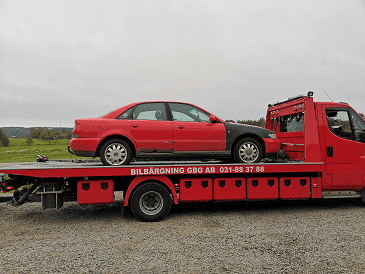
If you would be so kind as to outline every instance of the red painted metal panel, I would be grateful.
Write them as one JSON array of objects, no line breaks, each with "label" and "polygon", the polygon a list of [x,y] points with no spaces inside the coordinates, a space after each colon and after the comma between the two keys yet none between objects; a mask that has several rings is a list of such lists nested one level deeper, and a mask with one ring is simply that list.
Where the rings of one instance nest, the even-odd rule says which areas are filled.
[{"label": "red painted metal panel", "polygon": [[315,110],[315,103],[313,102],[313,98],[308,98],[308,96],[305,100],[304,133],[305,131],[305,153],[304,157],[305,162],[320,162],[324,161],[324,157],[321,154],[321,149],[319,137],[319,128],[318,121],[319,117],[317,117]]},{"label": "red painted metal panel", "polygon": [[306,177],[282,177],[279,182],[280,188],[280,198],[283,199],[301,199],[310,198],[311,194],[311,189],[310,178]]},{"label": "red painted metal panel", "polygon": [[77,183],[77,203],[82,205],[99,204],[108,204],[114,202],[114,182],[111,180],[82,180]]},{"label": "red painted metal panel", "polygon": [[215,179],[214,180],[214,200],[242,200],[246,198],[246,179],[244,178],[217,178]]},{"label": "red painted metal panel", "polygon": [[81,151],[96,151],[97,148],[99,144],[102,139],[100,138],[72,138],[70,141],[70,146],[72,150]]},{"label": "red painted metal panel", "polygon": [[226,133],[225,129],[224,124],[220,123],[191,122],[178,121],[173,121],[172,124],[174,139],[174,152],[191,151],[225,151],[226,147]]},{"label": "red painted metal panel", "polygon": [[274,177],[266,177],[264,178],[248,178],[247,181],[247,199],[276,199],[279,197],[278,182],[278,178]]},{"label": "red painted metal panel", "polygon": [[316,178],[311,178],[311,198],[322,198],[322,194],[321,179],[320,177],[314,177]]},{"label": "red painted metal panel", "polygon": [[277,153],[281,145],[281,141],[277,139],[263,138],[263,139],[265,143],[265,149],[266,153]]},{"label": "red painted metal panel", "polygon": [[191,178],[189,179],[184,179],[180,180],[180,201],[211,201],[213,198],[213,186],[212,179],[208,178]]},{"label": "red painted metal panel", "polygon": [[161,121],[139,120],[128,120],[125,129],[125,135],[131,139],[135,144],[137,153],[164,153],[173,151],[173,138],[172,121]]}]

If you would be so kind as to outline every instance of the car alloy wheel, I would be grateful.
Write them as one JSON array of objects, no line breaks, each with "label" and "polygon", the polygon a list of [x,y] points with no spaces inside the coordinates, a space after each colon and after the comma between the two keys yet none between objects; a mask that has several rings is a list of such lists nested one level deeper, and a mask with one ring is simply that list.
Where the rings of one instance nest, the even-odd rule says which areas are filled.
[{"label": "car alloy wheel", "polygon": [[259,154],[258,155],[259,151],[258,148],[254,143],[250,142],[247,142],[242,144],[239,150],[239,155],[241,159],[245,162],[255,162]]},{"label": "car alloy wheel", "polygon": [[233,157],[235,161],[235,162],[242,163],[256,163],[260,162],[264,155],[264,151],[262,146],[258,140],[251,138],[243,138],[235,145],[233,153]]},{"label": "car alloy wheel", "polygon": [[113,166],[127,165],[130,161],[132,157],[132,152],[128,143],[122,140],[115,139],[111,140],[110,140],[103,145],[101,149],[100,155],[101,161],[102,161],[104,165]]}]

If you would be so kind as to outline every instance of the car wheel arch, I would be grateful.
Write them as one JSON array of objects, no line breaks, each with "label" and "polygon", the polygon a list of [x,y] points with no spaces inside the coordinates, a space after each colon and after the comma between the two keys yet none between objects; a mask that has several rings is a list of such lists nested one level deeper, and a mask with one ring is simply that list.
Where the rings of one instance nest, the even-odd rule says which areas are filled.
[{"label": "car wheel arch", "polygon": [[231,152],[231,156],[233,156],[233,151],[237,143],[241,140],[245,138],[252,138],[256,140],[260,143],[263,148],[264,152],[264,158],[266,155],[266,148],[264,140],[260,137],[256,135],[252,134],[242,134],[236,138],[232,144],[231,149],[230,147]]},{"label": "car wheel arch", "polygon": [[112,139],[120,139],[125,141],[129,144],[131,148],[133,153],[133,157],[136,157],[136,151],[135,146],[132,141],[128,138],[122,135],[111,135],[106,137],[105,137],[99,144],[96,151],[96,155],[99,155],[100,153],[101,148],[105,142],[106,142]]}]

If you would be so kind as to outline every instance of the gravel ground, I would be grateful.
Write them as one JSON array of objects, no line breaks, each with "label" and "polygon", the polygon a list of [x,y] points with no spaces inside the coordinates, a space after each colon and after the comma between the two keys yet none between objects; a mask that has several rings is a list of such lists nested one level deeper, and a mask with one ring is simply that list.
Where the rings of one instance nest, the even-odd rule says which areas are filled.
[{"label": "gravel ground", "polygon": [[57,211],[52,209],[42,211],[39,203],[28,203],[16,208],[12,207],[7,203],[0,203],[0,230],[1,234],[0,247],[0,273],[194,273],[365,273],[365,208],[358,200],[328,200],[326,201],[286,201],[276,202],[202,203],[186,204],[173,207],[170,213],[163,221],[156,223],[145,223],[137,221],[129,211],[123,218],[120,214],[121,202],[117,201],[113,204],[101,206],[80,206],[74,202],[65,203],[64,207]]}]

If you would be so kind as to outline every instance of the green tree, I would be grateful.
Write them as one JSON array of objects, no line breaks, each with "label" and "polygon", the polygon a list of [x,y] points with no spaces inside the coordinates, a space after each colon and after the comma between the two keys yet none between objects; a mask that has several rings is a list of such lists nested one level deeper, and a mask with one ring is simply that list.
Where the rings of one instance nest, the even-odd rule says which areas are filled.
[{"label": "green tree", "polygon": [[2,146],[7,147],[10,142],[8,138],[2,130],[0,128],[0,144],[1,142]]},{"label": "green tree", "polygon": [[29,136],[26,141],[25,141],[27,145],[31,146],[34,142],[32,138]]},{"label": "green tree", "polygon": [[41,133],[44,131],[43,128],[39,127],[37,128],[30,128],[30,135],[28,135],[32,138],[40,138]]},{"label": "green tree", "polygon": [[256,125],[254,126],[264,127],[265,123],[265,119],[262,117],[258,120],[249,120],[251,119],[243,120],[237,120],[237,123],[241,124]]}]

